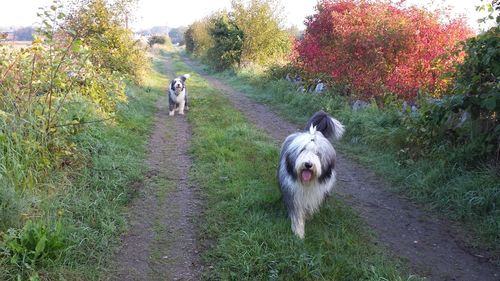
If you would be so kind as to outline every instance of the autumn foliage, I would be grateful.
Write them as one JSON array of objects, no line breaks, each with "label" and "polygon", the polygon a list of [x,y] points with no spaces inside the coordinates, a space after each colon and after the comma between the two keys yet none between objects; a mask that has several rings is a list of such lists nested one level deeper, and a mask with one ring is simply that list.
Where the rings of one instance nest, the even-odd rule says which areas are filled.
[{"label": "autumn foliage", "polygon": [[316,8],[317,12],[306,20],[306,30],[304,38],[296,44],[297,65],[306,71],[318,75],[328,76],[334,82],[345,86],[354,97],[364,99],[382,96],[386,93],[393,93],[406,100],[413,100],[419,91],[424,91],[438,97],[449,82],[443,76],[453,69],[454,63],[462,59],[457,44],[473,34],[461,18],[444,20],[440,12],[431,12],[414,7],[405,7],[402,2],[397,4],[382,0],[324,0],[319,2]]}]

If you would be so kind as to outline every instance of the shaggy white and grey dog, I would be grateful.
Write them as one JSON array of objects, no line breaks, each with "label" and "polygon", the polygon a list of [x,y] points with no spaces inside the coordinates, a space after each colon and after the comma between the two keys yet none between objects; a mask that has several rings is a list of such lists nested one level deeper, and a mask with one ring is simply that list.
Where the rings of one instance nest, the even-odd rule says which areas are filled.
[{"label": "shaggy white and grey dog", "polygon": [[185,109],[188,110],[188,101],[187,92],[186,81],[190,76],[189,74],[185,74],[172,80],[170,84],[168,92],[169,102],[169,116],[173,116],[176,111],[181,115],[183,115]]},{"label": "shaggy white and grey dog", "polygon": [[295,133],[287,137],[281,147],[280,160],[278,170],[278,178],[283,200],[287,208],[288,214],[291,220],[291,227],[293,232],[302,239],[304,238],[304,230],[306,217],[316,212],[325,198],[331,191],[336,180],[335,163],[336,165],[336,153],[332,144],[329,139],[340,139],[344,132],[344,127],[341,123],[324,112],[320,111],[315,113],[310,119],[305,127],[304,131]]}]

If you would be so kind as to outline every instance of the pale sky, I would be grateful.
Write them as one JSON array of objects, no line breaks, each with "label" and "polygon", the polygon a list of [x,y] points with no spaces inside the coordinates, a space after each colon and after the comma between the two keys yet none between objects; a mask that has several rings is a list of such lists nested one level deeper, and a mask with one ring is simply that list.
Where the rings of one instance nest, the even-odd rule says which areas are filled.
[{"label": "pale sky", "polygon": [[[134,30],[158,26],[164,26],[175,27],[188,25],[194,21],[209,15],[213,12],[226,8],[230,9],[230,0],[146,0],[139,0],[138,10],[135,13],[135,20],[131,25]],[[38,7],[50,5],[53,0],[0,0],[0,26],[26,26],[34,24],[37,20],[36,15]],[[306,16],[313,14],[317,0],[280,0],[284,7],[285,25],[295,25],[302,29],[304,28],[303,22]],[[465,14],[469,19],[469,25],[477,30],[479,27],[476,21],[482,16],[475,11],[475,6],[482,2],[479,0],[435,0],[434,2],[453,7],[453,13],[460,14]],[[414,0],[409,0],[409,2],[428,7],[429,0],[422,1]]]}]

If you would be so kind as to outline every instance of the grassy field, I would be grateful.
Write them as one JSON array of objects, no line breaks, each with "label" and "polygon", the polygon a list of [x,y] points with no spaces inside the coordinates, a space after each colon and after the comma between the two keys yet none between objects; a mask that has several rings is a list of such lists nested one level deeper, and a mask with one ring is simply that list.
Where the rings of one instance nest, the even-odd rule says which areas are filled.
[{"label": "grassy field", "polygon": [[[13,202],[19,206],[18,211],[25,212],[23,222],[29,219],[34,223],[27,223],[23,228],[7,232],[4,237],[6,244],[1,247],[0,251],[6,247],[12,250],[11,255],[0,259],[0,280],[45,280],[98,280],[104,273],[109,265],[110,257],[120,235],[125,229],[124,208],[136,192],[131,186],[134,182],[142,179],[146,171],[144,160],[146,156],[146,146],[155,110],[154,104],[167,82],[156,71],[149,75],[144,87],[129,85],[126,91],[129,102],[120,106],[113,121],[92,123],[74,135],[73,141],[79,153],[69,168],[61,170],[48,177],[47,182],[36,184],[43,188],[10,195]],[[160,65],[156,62],[156,69],[161,70]],[[79,110],[83,110],[81,105],[75,104]]]},{"label": "grassy field", "polygon": [[473,168],[455,160],[467,153],[466,147],[447,151],[445,147],[435,147],[432,154],[420,159],[407,159],[400,145],[406,136],[406,129],[401,125],[399,109],[380,110],[373,106],[354,114],[345,100],[337,96],[306,94],[298,92],[286,81],[276,81],[262,80],[262,72],[243,71],[238,73],[230,72],[215,74],[234,87],[259,102],[271,105],[276,111],[289,120],[302,125],[316,110],[324,110],[333,114],[346,125],[347,130],[340,148],[352,158],[371,167],[377,174],[391,182],[395,190],[417,201],[447,217],[464,224],[470,232],[469,243],[473,246],[478,246],[492,250],[494,255],[500,256],[500,190],[498,173],[493,166],[479,165]]},{"label": "grassy field", "polygon": [[194,74],[189,82],[191,104],[188,118],[192,125],[194,138],[191,151],[194,159],[191,180],[201,186],[206,195],[203,235],[212,242],[213,246],[208,248],[204,255],[204,261],[210,266],[205,274],[205,280],[418,280],[418,277],[408,277],[401,265],[385,257],[383,252],[375,246],[372,234],[349,208],[336,198],[331,198],[319,213],[306,225],[306,237],[303,242],[292,234],[284,206],[281,201],[276,179],[278,148],[270,138],[251,125],[220,93],[181,62],[175,53],[174,65],[178,74],[188,72]]}]

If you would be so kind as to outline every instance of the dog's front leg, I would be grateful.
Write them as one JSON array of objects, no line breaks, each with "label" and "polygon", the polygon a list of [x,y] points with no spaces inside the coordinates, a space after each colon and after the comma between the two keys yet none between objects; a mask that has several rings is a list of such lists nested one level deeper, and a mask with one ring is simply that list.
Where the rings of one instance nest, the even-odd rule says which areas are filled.
[{"label": "dog's front leg", "polygon": [[305,228],[304,220],[304,216],[301,214],[297,214],[291,217],[291,227],[293,232],[301,239],[305,238],[304,237],[304,226]]},{"label": "dog's front leg", "polygon": [[180,115],[184,115],[184,112],[185,102],[183,99],[179,104],[179,113]]},{"label": "dog's front leg", "polygon": [[176,103],[170,102],[169,103],[169,116],[174,116],[175,108],[176,107],[175,104]]}]

